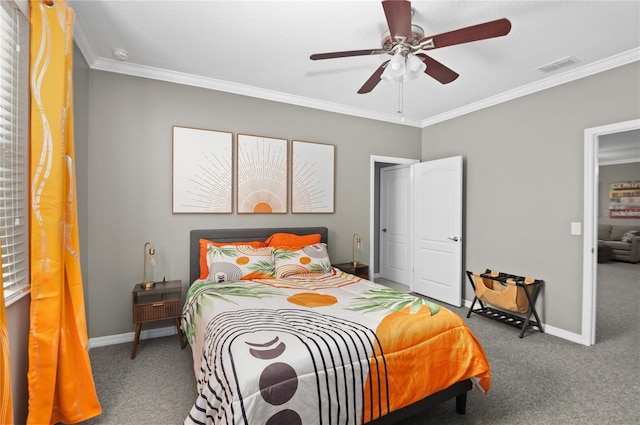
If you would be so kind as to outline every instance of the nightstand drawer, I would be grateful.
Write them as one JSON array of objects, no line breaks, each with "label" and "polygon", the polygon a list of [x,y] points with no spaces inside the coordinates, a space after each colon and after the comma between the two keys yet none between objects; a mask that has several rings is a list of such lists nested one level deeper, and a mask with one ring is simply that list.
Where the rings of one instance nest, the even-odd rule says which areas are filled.
[{"label": "nightstand drawer", "polygon": [[167,318],[179,317],[182,312],[181,300],[179,299],[169,301],[160,301],[148,304],[136,305],[133,308],[133,322],[139,322],[157,320]]}]

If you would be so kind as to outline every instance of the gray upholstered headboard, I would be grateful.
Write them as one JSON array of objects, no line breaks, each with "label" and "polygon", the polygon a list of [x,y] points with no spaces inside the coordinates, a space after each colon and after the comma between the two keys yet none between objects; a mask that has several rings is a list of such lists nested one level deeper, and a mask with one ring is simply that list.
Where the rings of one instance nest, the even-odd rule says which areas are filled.
[{"label": "gray upholstered headboard", "polygon": [[199,239],[207,239],[219,242],[263,241],[275,233],[290,233],[300,235],[314,234],[319,233],[321,236],[321,242],[328,243],[328,228],[324,227],[290,227],[288,228],[256,228],[234,229],[201,229],[191,230],[190,235],[190,279],[189,284],[193,283],[199,277],[200,271],[200,266],[199,262],[200,256],[200,250]]}]

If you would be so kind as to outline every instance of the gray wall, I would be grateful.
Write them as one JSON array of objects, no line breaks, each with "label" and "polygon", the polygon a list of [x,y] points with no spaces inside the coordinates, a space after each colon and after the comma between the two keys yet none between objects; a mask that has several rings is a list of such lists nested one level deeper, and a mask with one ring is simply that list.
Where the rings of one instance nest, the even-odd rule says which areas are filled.
[{"label": "gray wall", "polygon": [[636,226],[640,226],[640,219],[618,218],[610,218],[608,214],[609,202],[609,189],[611,183],[625,181],[640,181],[640,163],[635,163],[601,166],[599,168],[599,196],[598,223],[603,224],[623,225]]},{"label": "gray wall", "polygon": [[[570,222],[583,222],[584,129],[640,118],[640,82],[638,61],[630,64],[424,128],[422,132],[422,160],[428,160],[462,154],[465,160],[465,250],[467,270],[482,271],[487,268],[544,279],[546,283],[542,305],[543,323],[577,334],[581,332],[582,293],[582,236],[570,235]],[[470,284],[465,283],[464,299],[473,300],[473,293]]]},{"label": "gray wall", "polygon": [[28,367],[28,350],[30,302],[30,296],[25,296],[7,307],[6,311],[9,340],[9,349],[11,384],[14,420],[14,424],[25,424],[28,411],[28,383],[27,379]]},{"label": "gray wall", "polygon": [[[87,169],[77,169],[78,179],[89,183],[79,202],[86,205],[87,245],[83,255],[83,268],[87,270],[88,325],[90,338],[133,332],[131,320],[131,291],[134,284],[142,280],[143,248],[146,241],[152,241],[158,255],[157,276],[188,281],[188,231],[195,228],[218,228],[321,225],[329,228],[330,255],[335,262],[351,261],[352,234],[358,232],[363,238],[362,258],[369,257],[369,179],[370,155],[378,155],[419,158],[421,146],[421,129],[364,119],[204,89],[92,70],[89,75],[88,108]],[[172,125],[192,127],[333,144],[336,148],[336,187],[335,214],[279,214],[275,215],[225,214],[172,214]]]},{"label": "gray wall", "polygon": [[88,197],[88,141],[89,137],[88,130],[89,122],[88,93],[90,69],[81,52],[74,43],[73,83],[74,87],[74,149],[76,172],[77,177],[76,182],[78,226],[85,306],[88,301],[88,272],[85,259],[88,246],[88,230],[87,223],[88,207],[87,203]]}]

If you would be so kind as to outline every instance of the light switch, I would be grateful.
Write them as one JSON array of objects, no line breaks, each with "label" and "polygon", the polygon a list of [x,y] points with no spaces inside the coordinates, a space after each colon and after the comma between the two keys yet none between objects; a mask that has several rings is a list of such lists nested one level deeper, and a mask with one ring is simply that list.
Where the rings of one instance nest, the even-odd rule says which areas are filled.
[{"label": "light switch", "polygon": [[574,235],[581,235],[581,222],[571,222],[571,234]]}]

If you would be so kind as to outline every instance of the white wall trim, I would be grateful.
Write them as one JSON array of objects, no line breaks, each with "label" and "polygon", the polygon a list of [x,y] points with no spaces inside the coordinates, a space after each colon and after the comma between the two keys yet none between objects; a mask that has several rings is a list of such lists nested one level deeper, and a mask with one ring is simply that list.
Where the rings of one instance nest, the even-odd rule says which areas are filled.
[{"label": "white wall trim", "polygon": [[80,20],[76,19],[74,22],[74,39],[89,66],[96,62],[97,56],[94,50],[92,49],[88,33]]},{"label": "white wall trim", "polygon": [[369,256],[370,254],[369,263],[370,276],[373,276],[375,269],[375,244],[374,244],[376,235],[375,222],[375,216],[376,210],[380,208],[375,202],[375,197],[377,188],[375,184],[376,180],[376,163],[386,163],[398,165],[410,165],[420,162],[420,159],[403,158],[375,155],[371,155],[370,160],[370,206],[369,210],[370,230],[369,239],[370,243]]},{"label": "white wall trim", "polygon": [[[361,108],[356,108],[338,104],[261,88],[185,73],[108,59],[99,58],[91,62],[87,61],[92,69],[163,81],[225,92],[315,109],[363,118],[415,127],[420,127],[420,120],[401,117],[397,114],[380,113]],[[78,44],[82,52],[82,45]]]},{"label": "white wall trim", "polygon": [[[542,323],[544,333],[549,335],[554,336],[576,343],[582,343],[582,339],[581,335]],[[470,308],[473,301],[463,299],[463,303],[465,308]],[[492,320],[494,319],[485,318],[478,316],[483,320]],[[539,333],[536,329],[531,332]],[[514,332],[514,337],[518,336]],[[525,334],[525,338],[528,336]],[[533,333],[531,336],[534,337]]]},{"label": "white wall trim", "polygon": [[422,120],[403,118],[396,114],[388,114],[375,112],[365,109],[352,107],[255,87],[189,74],[108,59],[98,57],[91,47],[88,34],[80,23],[76,21],[74,35],[79,48],[91,69],[123,74],[221,91],[300,106],[369,119],[422,128],[527,95],[549,88],[640,60],[640,47],[619,54],[516,89]]},{"label": "white wall trim", "polygon": [[[135,334],[135,332],[130,332],[121,334],[92,338],[89,339],[88,344],[89,349],[97,347],[133,342]],[[140,340],[150,339],[174,335],[177,333],[175,325],[170,327],[156,328],[141,331],[140,336]]]},{"label": "white wall trim", "polygon": [[623,122],[584,129],[584,206],[583,267],[582,325],[581,329],[580,342],[585,345],[591,345],[595,344],[596,335],[595,334],[597,298],[597,224],[598,198],[599,168],[598,156],[599,146],[599,136],[632,130],[640,129],[640,118]]},{"label": "white wall trim", "polygon": [[517,88],[447,112],[433,117],[428,118],[422,121],[422,128],[486,108],[563,84],[598,73],[634,62],[640,60],[640,49],[636,48],[611,57],[566,72],[558,75],[523,86]]}]

